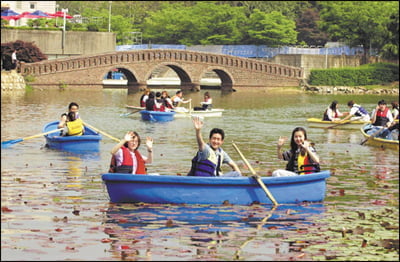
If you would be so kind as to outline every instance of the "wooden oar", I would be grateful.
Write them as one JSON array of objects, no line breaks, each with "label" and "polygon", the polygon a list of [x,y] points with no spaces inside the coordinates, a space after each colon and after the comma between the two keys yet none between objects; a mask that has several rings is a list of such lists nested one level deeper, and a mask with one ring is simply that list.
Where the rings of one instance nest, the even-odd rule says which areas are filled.
[{"label": "wooden oar", "polygon": [[120,114],[121,117],[125,117],[135,113],[139,112],[146,109],[144,108],[146,107],[139,107],[129,106],[127,105],[125,106],[131,110],[133,110],[132,112],[128,112],[126,113]]},{"label": "wooden oar", "polygon": [[381,132],[385,127],[384,126],[382,127],[377,131],[375,132],[367,138],[360,143],[360,145],[362,145],[367,142],[370,138],[373,138]]},{"label": "wooden oar", "polygon": [[326,127],[323,128],[327,129],[330,129],[340,125],[348,124],[355,121],[359,120],[360,119],[355,119],[353,120],[349,120],[343,121],[334,125]]},{"label": "wooden oar", "polygon": [[82,121],[84,125],[89,127],[91,128],[97,132],[102,134],[117,142],[120,142],[120,139],[114,137],[110,135],[105,132],[98,129],[87,123],[83,121]]},{"label": "wooden oar", "polygon": [[12,145],[26,140],[35,138],[43,136],[49,134],[61,131],[64,128],[60,128],[58,129],[53,130],[43,133],[42,133],[35,135],[23,138],[16,139],[12,140],[6,141],[1,142],[1,148],[6,148]]},{"label": "wooden oar", "polygon": [[263,181],[261,180],[260,176],[257,175],[255,171],[244,156],[234,142],[232,144],[235,149],[239,154],[245,163],[249,168],[253,175],[253,176],[265,192],[275,206],[279,205],[268,189],[265,185]]}]

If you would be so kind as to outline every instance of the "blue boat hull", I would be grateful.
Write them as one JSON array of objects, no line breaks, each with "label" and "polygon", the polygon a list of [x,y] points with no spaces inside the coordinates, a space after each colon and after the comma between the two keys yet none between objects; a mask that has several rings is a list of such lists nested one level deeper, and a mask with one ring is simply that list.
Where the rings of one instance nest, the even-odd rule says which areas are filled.
[{"label": "blue boat hull", "polygon": [[[111,202],[118,203],[135,203],[140,202],[149,203],[172,204],[223,204],[226,200],[231,204],[248,205],[254,202],[258,202],[264,204],[273,204],[267,196],[265,192],[253,177],[203,177],[162,175],[158,176],[150,175],[136,175],[112,173],[102,174],[102,178],[105,183]],[[314,202],[324,201],[326,188],[326,180],[330,175],[330,171],[324,171],[318,173],[298,176],[284,177],[262,177],[262,180],[273,196],[279,204],[288,204],[297,203],[305,201]]]},{"label": "blue boat hull", "polygon": [[172,121],[176,112],[172,111],[168,112],[156,111],[151,111],[144,110],[140,111],[142,119],[143,120],[145,121],[162,122]]},{"label": "blue boat hull", "polygon": [[[49,148],[68,151],[75,152],[95,152],[99,151],[100,140],[102,139],[101,135],[95,131],[86,126],[85,125],[85,130],[84,135],[80,136],[60,136],[60,133],[58,132],[45,135],[46,144]],[[58,126],[59,121],[54,121],[45,125],[42,132],[47,132],[53,130],[58,129],[57,124]]]}]

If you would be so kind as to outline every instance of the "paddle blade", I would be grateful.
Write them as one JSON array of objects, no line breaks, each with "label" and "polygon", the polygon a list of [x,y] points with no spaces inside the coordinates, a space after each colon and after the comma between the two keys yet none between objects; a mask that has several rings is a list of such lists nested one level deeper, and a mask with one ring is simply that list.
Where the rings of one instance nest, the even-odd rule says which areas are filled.
[{"label": "paddle blade", "polygon": [[1,142],[1,148],[7,148],[14,144],[18,143],[24,140],[21,138],[19,139],[17,139],[6,141]]}]

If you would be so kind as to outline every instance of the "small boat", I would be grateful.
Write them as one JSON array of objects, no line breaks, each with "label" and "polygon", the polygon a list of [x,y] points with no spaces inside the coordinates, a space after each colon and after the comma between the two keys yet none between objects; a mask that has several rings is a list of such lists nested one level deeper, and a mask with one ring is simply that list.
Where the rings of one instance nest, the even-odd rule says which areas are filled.
[{"label": "small boat", "polygon": [[399,149],[399,140],[391,140],[378,137],[373,137],[365,132],[366,127],[368,127],[371,125],[367,124],[360,128],[360,130],[361,132],[367,141],[365,143],[369,145],[376,146],[382,148],[387,148],[394,149],[398,151]]},{"label": "small boat", "polygon": [[174,110],[176,113],[175,118],[180,118],[197,116],[202,117],[221,117],[224,110],[224,109],[215,108],[203,110],[189,110],[183,107],[178,107]]},{"label": "small boat", "polygon": [[174,120],[175,111],[153,111],[144,110],[140,111],[142,119],[142,120],[146,121],[159,122],[165,122]]},{"label": "small boat", "polygon": [[[243,205],[247,205],[257,202],[264,204],[272,204],[272,202],[255,179],[251,177],[208,177],[186,176],[158,175],[135,175],[116,173],[106,173],[102,175],[102,179],[106,186],[111,202],[116,203],[136,203],[140,202],[157,204],[215,204],[220,205],[227,202],[231,204]],[[304,201],[313,202],[319,202],[324,200],[326,188],[326,180],[330,175],[330,170],[305,175],[282,177],[261,177],[262,180],[272,195],[279,204],[286,204],[299,203]]]},{"label": "small boat", "polygon": [[[46,146],[50,148],[55,149],[64,150],[74,152],[92,152],[99,151],[99,146],[102,136],[98,133],[89,127],[85,126],[85,130],[83,135],[79,136],[60,136],[60,133],[58,132],[45,135],[46,142]],[[54,121],[45,125],[42,132],[46,132],[58,129],[58,125],[59,121]]]},{"label": "small boat", "polygon": [[354,121],[347,121],[343,124],[339,124],[339,122],[331,121],[324,121],[319,118],[308,118],[307,121],[309,123],[309,127],[326,128],[330,127],[338,129],[357,129],[370,122],[368,121],[362,121],[358,120]]}]

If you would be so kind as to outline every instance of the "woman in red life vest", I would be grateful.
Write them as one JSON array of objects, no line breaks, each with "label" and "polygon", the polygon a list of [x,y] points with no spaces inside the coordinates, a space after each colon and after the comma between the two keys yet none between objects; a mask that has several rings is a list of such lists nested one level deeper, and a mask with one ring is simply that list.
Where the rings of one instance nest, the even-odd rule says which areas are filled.
[{"label": "woman in red life vest", "polygon": [[305,129],[301,127],[296,127],[292,132],[291,142],[290,146],[291,146],[290,150],[283,152],[282,153],[281,149],[287,138],[285,137],[279,137],[277,145],[277,154],[279,159],[288,161],[285,171],[281,169],[273,171],[272,176],[289,176],[302,175],[320,171],[319,162],[319,158],[317,154],[315,149],[307,139],[307,134]]},{"label": "woman in red life vest", "polygon": [[145,164],[149,164],[152,163],[153,157],[152,150],[153,144],[153,140],[151,137],[147,137],[146,142],[147,150],[148,154],[147,157],[142,156],[138,149],[140,145],[140,138],[137,132],[129,131],[121,141],[116,145],[112,148],[111,153],[113,156],[110,167],[110,172],[120,173],[141,174],[147,174],[146,168]]}]

